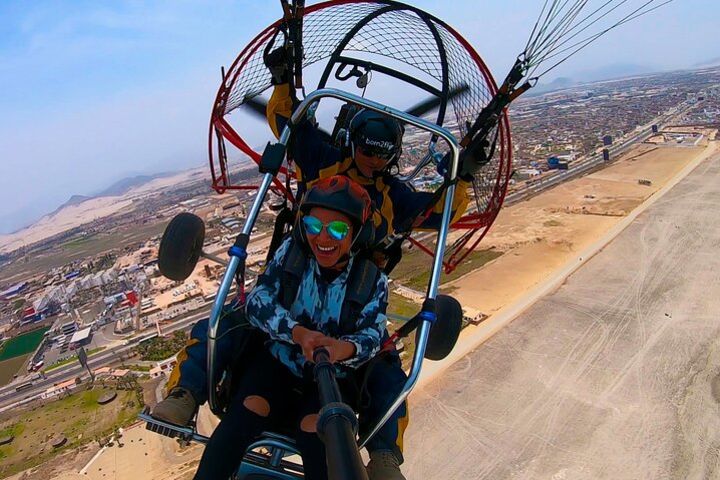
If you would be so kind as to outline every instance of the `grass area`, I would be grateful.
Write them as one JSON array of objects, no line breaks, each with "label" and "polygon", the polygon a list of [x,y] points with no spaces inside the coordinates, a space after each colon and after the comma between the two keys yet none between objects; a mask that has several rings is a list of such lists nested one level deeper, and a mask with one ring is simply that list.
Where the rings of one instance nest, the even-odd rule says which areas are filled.
[{"label": "grass area", "polygon": [[49,327],[45,327],[10,339],[4,343],[0,349],[0,361],[7,360],[19,356],[25,355],[34,351],[42,341],[44,335],[49,329]]},{"label": "grass area", "polygon": [[[105,392],[101,387],[76,393],[67,397],[30,410],[15,412],[0,425],[0,432],[11,432],[16,437],[11,444],[0,447],[0,478],[6,477],[45,462],[59,453],[112,433],[117,428],[134,422],[141,407],[134,391],[119,391],[116,399],[108,404],[100,406],[96,401]],[[49,445],[50,439],[61,434],[67,438],[67,442],[62,448],[54,449]]]},{"label": "grass area", "polygon": [[135,350],[141,357],[142,361],[160,361],[168,358],[174,355],[184,347],[187,341],[188,335],[183,331],[176,331],[171,336],[166,338],[160,337],[156,337],[146,341],[141,342]]},{"label": "grass area", "polygon": [[[414,289],[424,292],[428,285],[431,269],[431,257],[420,251],[414,250],[404,254],[401,262],[391,274],[391,277],[400,283]],[[450,274],[446,274],[441,277],[441,283],[445,283],[456,279],[478,268],[502,255],[504,252],[493,249],[476,250],[469,254],[457,268]]]},{"label": "grass area", "polygon": [[18,437],[25,429],[25,425],[18,423],[11,425],[6,427],[0,430],[0,439],[10,437]]},{"label": "grass area", "polygon": [[[47,372],[51,371],[68,364],[78,361],[77,355],[74,355],[66,359],[59,361],[52,365],[45,368],[43,368],[43,372]],[[87,352],[88,357],[92,355],[105,349],[106,347],[101,347],[95,348],[88,351]]]},{"label": "grass area", "polygon": [[28,358],[29,354],[28,355],[20,356],[0,362],[0,385],[5,385],[12,381],[14,376],[20,369]]},{"label": "grass area", "polygon": [[0,273],[0,282],[7,283],[39,273],[43,273],[76,260],[81,260],[101,254],[116,249],[120,249],[137,242],[143,242],[154,236],[162,233],[167,223],[167,219],[153,224],[135,225],[124,226],[116,232],[99,234],[88,237],[82,237],[73,239],[57,244],[53,247],[39,252],[34,252],[3,267]]},{"label": "grass area", "polygon": [[390,292],[387,313],[390,314],[406,317],[411,317],[418,313],[420,309],[420,305],[412,301],[393,292]]},{"label": "grass area", "polygon": [[148,372],[150,371],[152,367],[145,365],[128,365],[128,369],[135,371],[144,372]]},{"label": "grass area", "polygon": [[73,239],[60,245],[60,248],[67,249],[72,249],[84,247],[91,242],[94,237],[94,234],[89,236],[85,236]]}]

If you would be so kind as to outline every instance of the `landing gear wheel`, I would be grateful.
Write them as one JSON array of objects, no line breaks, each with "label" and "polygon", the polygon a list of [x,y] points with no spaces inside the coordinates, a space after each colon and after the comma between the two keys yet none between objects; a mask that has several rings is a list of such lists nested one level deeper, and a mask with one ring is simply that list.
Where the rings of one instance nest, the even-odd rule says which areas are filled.
[{"label": "landing gear wheel", "polygon": [[158,266],[161,273],[169,279],[177,281],[184,281],[193,271],[201,254],[204,240],[205,232],[204,222],[197,216],[187,212],[183,212],[174,217],[167,226],[160,243],[158,258]]},{"label": "landing gear wheel", "polygon": [[454,347],[459,336],[462,325],[463,313],[460,303],[454,298],[448,295],[439,294],[436,298],[435,302],[436,316],[437,320],[431,327],[426,349],[424,357],[431,360],[441,360],[448,356]]}]

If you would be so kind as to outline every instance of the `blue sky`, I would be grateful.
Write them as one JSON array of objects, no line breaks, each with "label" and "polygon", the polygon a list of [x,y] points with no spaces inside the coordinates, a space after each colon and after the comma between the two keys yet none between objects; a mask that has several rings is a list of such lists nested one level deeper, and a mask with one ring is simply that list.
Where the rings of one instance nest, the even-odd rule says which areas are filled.
[{"label": "blue sky", "polygon": [[[11,231],[52,210],[74,194],[91,194],[126,176],[202,166],[206,160],[206,136],[210,108],[220,80],[219,66],[229,65],[247,41],[279,15],[279,2],[272,0],[224,1],[36,1],[30,2],[7,0],[0,2],[0,179],[0,233]],[[709,0],[678,0],[651,15],[613,32],[549,76],[575,76],[616,64],[634,64],[659,69],[687,68],[720,56],[716,33],[720,18],[720,2]],[[413,3],[451,24],[473,44],[497,77],[502,77],[523,47],[544,0],[421,0]]]}]

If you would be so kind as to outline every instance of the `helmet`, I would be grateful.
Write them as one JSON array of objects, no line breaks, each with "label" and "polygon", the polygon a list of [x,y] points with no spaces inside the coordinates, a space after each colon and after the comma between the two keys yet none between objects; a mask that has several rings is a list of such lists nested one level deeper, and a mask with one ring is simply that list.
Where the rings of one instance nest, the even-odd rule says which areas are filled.
[{"label": "helmet", "polygon": [[306,213],[313,207],[322,207],[341,212],[350,217],[357,228],[361,227],[369,218],[371,214],[371,200],[366,190],[361,186],[346,176],[337,175],[319,180],[307,191],[299,208],[301,212]]},{"label": "helmet", "polygon": [[348,145],[354,157],[356,147],[361,147],[373,155],[385,158],[389,161],[388,167],[395,165],[401,153],[402,139],[404,132],[404,128],[399,121],[382,113],[362,108],[352,119],[348,128]]},{"label": "helmet", "polygon": [[[372,240],[374,235],[372,218],[372,202],[366,190],[361,186],[346,176],[337,175],[319,180],[306,192],[299,208],[298,220],[313,207],[320,207],[341,212],[348,216],[354,224],[355,233],[354,246],[367,246]],[[302,230],[302,227],[295,230]]]}]

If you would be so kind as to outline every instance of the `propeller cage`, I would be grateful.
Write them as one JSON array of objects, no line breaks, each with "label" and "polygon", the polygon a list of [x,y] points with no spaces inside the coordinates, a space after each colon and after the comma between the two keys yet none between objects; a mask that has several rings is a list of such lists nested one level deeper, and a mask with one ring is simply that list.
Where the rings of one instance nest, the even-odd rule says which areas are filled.
[{"label": "propeller cage", "polygon": [[[356,88],[357,74],[370,71],[375,75],[386,75],[429,94],[432,99],[433,113],[419,111],[424,118],[451,131],[459,139],[463,138],[484,107],[494,98],[498,88],[487,67],[467,41],[451,27],[435,17],[415,7],[389,0],[366,1],[350,0],[319,3],[305,8],[303,20],[304,85],[325,88],[329,80],[340,75],[353,83],[348,88]],[[282,19],[260,32],[242,51],[224,75],[212,110],[209,132],[209,154],[213,188],[219,192],[236,189],[254,189],[258,187],[233,181],[234,166],[228,160],[246,156],[259,163],[261,155],[251,147],[238,120],[237,128],[230,123],[230,114],[257,99],[259,95],[272,87],[270,74],[262,61],[265,48],[278,46],[282,40],[276,34]],[[465,230],[461,240],[448,249],[445,261],[446,272],[452,270],[480,241],[496,217],[504,198],[511,173],[511,137],[507,116],[504,110],[490,138],[498,138],[493,158],[477,172],[470,195],[474,201],[469,210],[452,228]],[[400,166],[413,172],[407,179],[436,166],[443,153],[432,136],[423,147],[403,149]],[[294,203],[293,192],[288,188],[293,175],[291,163],[280,168],[279,178],[274,179],[274,188]],[[346,122],[342,108],[332,132],[332,140],[339,145]],[[306,68],[316,64],[312,72],[322,71],[311,79]],[[409,127],[404,137],[411,138],[419,131]],[[368,86],[367,96],[371,98],[375,82]],[[389,105],[402,110],[401,105]]]}]

